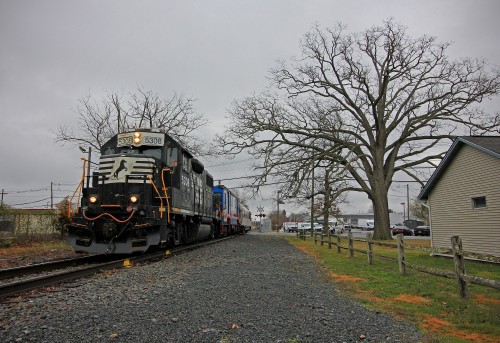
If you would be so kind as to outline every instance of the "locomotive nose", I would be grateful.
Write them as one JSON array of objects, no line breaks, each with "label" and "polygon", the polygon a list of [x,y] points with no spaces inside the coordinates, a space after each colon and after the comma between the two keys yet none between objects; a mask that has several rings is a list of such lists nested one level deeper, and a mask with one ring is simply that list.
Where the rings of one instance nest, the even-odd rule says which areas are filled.
[{"label": "locomotive nose", "polygon": [[103,223],[102,228],[102,233],[105,239],[110,239],[117,234],[117,227],[115,223],[110,221],[111,222],[107,222]]}]

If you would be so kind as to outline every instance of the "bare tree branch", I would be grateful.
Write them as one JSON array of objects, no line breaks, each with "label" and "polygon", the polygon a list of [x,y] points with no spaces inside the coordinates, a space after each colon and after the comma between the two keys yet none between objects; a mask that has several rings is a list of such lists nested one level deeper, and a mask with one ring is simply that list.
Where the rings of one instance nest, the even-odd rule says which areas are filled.
[{"label": "bare tree branch", "polygon": [[199,137],[198,133],[208,122],[203,115],[196,113],[194,106],[195,100],[174,94],[171,98],[161,98],[158,94],[138,88],[137,92],[129,94],[125,101],[118,93],[109,93],[99,102],[92,99],[90,94],[80,99],[75,112],[78,118],[78,132],[66,126],[60,126],[55,133],[55,141],[62,144],[69,143],[75,145],[88,145],[98,149],[115,134],[124,130],[135,128],[155,128],[172,136],[194,154],[211,154],[204,148],[208,145]]}]

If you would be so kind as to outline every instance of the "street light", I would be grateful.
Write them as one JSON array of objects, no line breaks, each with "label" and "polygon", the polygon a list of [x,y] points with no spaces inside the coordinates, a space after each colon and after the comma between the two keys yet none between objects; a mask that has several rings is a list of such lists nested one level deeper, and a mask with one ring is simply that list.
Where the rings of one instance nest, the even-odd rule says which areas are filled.
[{"label": "street light", "polygon": [[80,151],[82,151],[82,153],[86,153],[88,152],[87,165],[87,188],[89,188],[90,174],[91,155],[91,150],[92,150],[90,146],[89,145],[88,151],[86,149],[80,146],[79,147]]}]

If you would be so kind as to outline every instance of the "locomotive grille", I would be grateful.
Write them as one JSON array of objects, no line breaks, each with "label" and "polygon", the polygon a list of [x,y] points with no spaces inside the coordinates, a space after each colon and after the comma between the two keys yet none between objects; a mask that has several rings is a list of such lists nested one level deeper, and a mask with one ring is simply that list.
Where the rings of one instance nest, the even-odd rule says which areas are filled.
[{"label": "locomotive grille", "polygon": [[[149,178],[150,176],[152,179],[155,168],[155,161],[153,158],[145,157],[140,157],[118,156],[101,156],[99,166],[100,181],[104,184],[121,183],[125,183],[126,181],[129,183],[150,183]],[[144,178],[134,178],[134,176],[144,176]]]}]

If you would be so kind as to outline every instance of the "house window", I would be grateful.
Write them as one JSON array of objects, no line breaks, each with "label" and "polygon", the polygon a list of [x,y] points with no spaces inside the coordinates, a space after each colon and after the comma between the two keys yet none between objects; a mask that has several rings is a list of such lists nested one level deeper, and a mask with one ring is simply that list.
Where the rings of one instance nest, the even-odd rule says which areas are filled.
[{"label": "house window", "polygon": [[472,198],[472,204],[474,209],[479,208],[486,208],[486,197],[484,196],[482,197],[476,197]]}]

